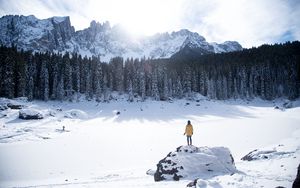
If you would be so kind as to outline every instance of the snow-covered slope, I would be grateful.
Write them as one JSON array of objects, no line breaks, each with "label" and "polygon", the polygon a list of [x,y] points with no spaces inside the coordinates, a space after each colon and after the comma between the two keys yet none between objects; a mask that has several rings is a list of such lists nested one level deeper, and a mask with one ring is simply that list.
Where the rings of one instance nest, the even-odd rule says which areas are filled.
[{"label": "snow-covered slope", "polygon": [[91,22],[88,28],[76,32],[71,25],[69,17],[54,17],[41,20],[31,15],[32,16],[3,16],[0,20],[0,44],[7,46],[16,45],[20,49],[36,51],[67,52],[76,52],[89,57],[93,55],[98,56],[104,61],[109,61],[111,57],[120,56],[127,58],[140,58],[144,57],[149,58],[166,58],[170,57],[181,49],[187,46],[191,48],[201,49],[205,53],[217,53],[241,50],[242,48],[238,42],[228,41],[221,44],[207,42],[204,37],[200,36],[198,33],[183,29],[177,32],[157,34],[149,37],[134,38],[119,26],[110,26],[109,21],[102,24],[94,21]]}]

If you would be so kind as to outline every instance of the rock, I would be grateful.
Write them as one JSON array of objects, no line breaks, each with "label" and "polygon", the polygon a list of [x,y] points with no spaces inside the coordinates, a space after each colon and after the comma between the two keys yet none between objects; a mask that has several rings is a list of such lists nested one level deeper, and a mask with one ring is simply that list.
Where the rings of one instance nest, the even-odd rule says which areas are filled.
[{"label": "rock", "polygon": [[215,147],[211,148],[207,147],[197,147],[190,145],[192,146],[181,146],[176,149],[176,151],[170,152],[164,159],[160,160],[157,165],[157,169],[154,175],[154,181],[173,180],[177,181],[183,178],[208,178],[213,177],[218,175],[231,174],[235,173],[236,169],[233,158],[228,148],[220,147]]},{"label": "rock", "polygon": [[293,184],[292,188],[299,188],[300,186],[300,164],[299,164],[296,178],[293,183]]},{"label": "rock", "polygon": [[7,116],[7,114],[0,113],[0,118],[8,117]]},{"label": "rock", "polygon": [[155,174],[155,170],[150,169],[145,173],[148,175],[154,175]]},{"label": "rock", "polygon": [[199,178],[197,179],[196,179],[188,184],[187,187],[193,187],[197,188],[208,187],[206,188],[215,187],[223,187],[216,181],[204,180]]},{"label": "rock", "polygon": [[280,107],[276,105],[274,108],[275,109],[280,109]]},{"label": "rock", "polygon": [[19,111],[19,118],[22,119],[28,120],[43,119],[44,117],[42,113],[35,109],[23,109]]},{"label": "rock", "polygon": [[8,106],[5,104],[0,104],[0,111],[3,111],[8,109]]},{"label": "rock", "polygon": [[195,187],[197,183],[197,179],[187,184],[187,187]]},{"label": "rock", "polygon": [[290,101],[286,101],[283,103],[283,107],[287,109],[292,108],[293,108],[293,103]]},{"label": "rock", "polygon": [[8,107],[12,109],[21,109],[25,107],[24,105],[17,103],[8,103],[7,106]]},{"label": "rock", "polygon": [[258,150],[256,149],[252,151],[248,153],[248,154],[241,158],[241,160],[248,161],[256,160],[256,158],[254,158],[255,154]]},{"label": "rock", "polygon": [[293,152],[289,152],[277,151],[277,149],[275,148],[271,149],[259,150],[256,149],[248,153],[248,154],[241,158],[241,160],[248,161],[258,160],[265,159],[269,159],[273,158],[277,156],[282,156],[287,154],[291,154]]}]

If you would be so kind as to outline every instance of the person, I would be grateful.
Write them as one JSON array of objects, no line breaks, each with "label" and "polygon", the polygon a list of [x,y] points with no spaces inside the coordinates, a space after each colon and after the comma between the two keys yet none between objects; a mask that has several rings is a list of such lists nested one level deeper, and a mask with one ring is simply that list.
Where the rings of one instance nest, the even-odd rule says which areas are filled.
[{"label": "person", "polygon": [[187,143],[188,145],[192,145],[192,139],[193,131],[193,127],[190,120],[188,120],[185,131],[184,135],[188,136],[187,137]]}]

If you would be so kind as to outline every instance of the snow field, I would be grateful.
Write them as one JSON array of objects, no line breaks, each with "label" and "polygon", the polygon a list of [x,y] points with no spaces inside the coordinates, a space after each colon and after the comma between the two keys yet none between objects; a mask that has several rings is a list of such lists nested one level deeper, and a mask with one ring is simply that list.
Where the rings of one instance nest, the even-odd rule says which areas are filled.
[{"label": "snow field", "polygon": [[[148,169],[156,169],[156,163],[177,147],[186,144],[186,139],[183,135],[186,121],[190,119],[194,127],[193,145],[198,146],[219,146],[228,147],[232,153],[235,160],[237,169],[241,172],[234,175],[219,176],[209,179],[199,180],[199,184],[205,184],[209,187],[272,187],[281,186],[290,187],[295,176],[300,157],[299,146],[300,130],[299,101],[295,101],[294,108],[283,111],[274,109],[274,103],[258,100],[249,102],[241,101],[211,101],[205,100],[195,101],[177,100],[172,103],[151,101],[129,103],[125,100],[106,103],[97,103],[92,101],[75,103],[63,102],[24,102],[26,106],[41,110],[45,112],[55,112],[55,116],[47,116],[41,120],[18,120],[18,110],[9,109],[1,112],[8,115],[0,119],[0,187],[26,187],[31,186],[46,187],[185,187],[191,180],[187,179],[177,182],[170,181],[162,182],[154,182],[153,177],[145,174]],[[243,161],[239,159],[254,149],[267,149],[277,147],[282,151],[289,151],[290,155],[279,155],[267,160]],[[80,115],[71,118],[64,115],[71,111]],[[65,126],[66,131],[62,131],[62,126]],[[274,101],[280,105],[281,101]]]}]

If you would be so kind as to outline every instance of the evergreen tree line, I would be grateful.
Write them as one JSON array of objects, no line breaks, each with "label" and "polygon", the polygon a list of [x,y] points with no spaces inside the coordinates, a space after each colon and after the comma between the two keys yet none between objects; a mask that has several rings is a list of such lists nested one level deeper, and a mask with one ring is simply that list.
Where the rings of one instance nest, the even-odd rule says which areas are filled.
[{"label": "evergreen tree line", "polygon": [[26,96],[30,100],[36,99],[43,100],[65,100],[76,101],[83,93],[88,100],[107,101],[111,100],[111,93],[115,91],[121,94],[126,93],[129,101],[133,101],[136,96],[143,100],[150,98],[157,100],[167,100],[171,98],[193,98],[196,92],[213,99],[225,99],[236,98],[251,99],[255,97],[270,100],[280,97],[286,97],[290,99],[295,99],[299,97],[300,91],[300,42],[289,42],[284,44],[266,45],[259,47],[236,52],[204,55],[192,60],[181,58],[160,59],[156,60],[144,59],[128,59],[124,60],[120,57],[112,58],[109,63],[102,63],[98,57],[87,58],[76,54],[35,53],[22,51],[18,52],[15,46],[11,48],[0,46],[0,96],[10,98]]}]

